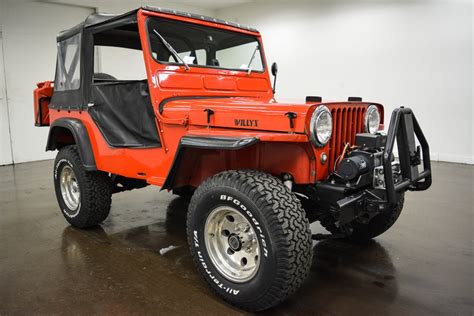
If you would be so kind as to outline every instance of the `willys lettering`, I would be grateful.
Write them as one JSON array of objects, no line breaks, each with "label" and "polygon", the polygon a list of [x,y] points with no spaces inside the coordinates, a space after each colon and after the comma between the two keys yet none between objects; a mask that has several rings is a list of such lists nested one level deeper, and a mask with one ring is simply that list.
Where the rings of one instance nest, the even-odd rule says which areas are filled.
[{"label": "willys lettering", "polygon": [[250,127],[258,127],[258,124],[259,120],[247,119],[234,119],[235,126]]}]

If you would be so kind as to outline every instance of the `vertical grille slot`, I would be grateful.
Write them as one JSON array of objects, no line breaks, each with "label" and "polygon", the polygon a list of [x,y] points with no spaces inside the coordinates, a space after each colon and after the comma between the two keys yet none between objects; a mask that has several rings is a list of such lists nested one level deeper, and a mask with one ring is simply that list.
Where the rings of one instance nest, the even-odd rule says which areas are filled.
[{"label": "vertical grille slot", "polygon": [[333,130],[329,148],[329,170],[331,173],[334,169],[335,162],[342,153],[345,144],[348,143],[352,145],[355,143],[355,137],[357,133],[364,133],[364,122],[363,122],[366,106],[364,105],[346,105],[342,104],[332,107],[331,111],[333,123]]}]

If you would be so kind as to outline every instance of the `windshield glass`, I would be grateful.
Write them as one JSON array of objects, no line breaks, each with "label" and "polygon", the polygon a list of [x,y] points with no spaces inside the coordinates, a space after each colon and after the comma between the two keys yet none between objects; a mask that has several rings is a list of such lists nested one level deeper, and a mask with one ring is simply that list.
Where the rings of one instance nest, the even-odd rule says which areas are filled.
[{"label": "windshield glass", "polygon": [[257,37],[237,32],[233,32],[225,30],[189,23],[158,18],[151,18],[147,24],[150,42],[153,56],[158,62],[162,63],[183,64],[180,60],[173,55],[156,34],[158,32],[172,47],[176,51],[183,61],[191,67],[207,67],[236,70],[262,72],[264,68],[261,51]]}]

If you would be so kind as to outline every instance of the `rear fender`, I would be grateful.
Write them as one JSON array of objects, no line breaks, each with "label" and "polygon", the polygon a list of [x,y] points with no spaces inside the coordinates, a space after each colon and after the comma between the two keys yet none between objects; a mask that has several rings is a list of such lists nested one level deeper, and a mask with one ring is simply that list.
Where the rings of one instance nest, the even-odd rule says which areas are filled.
[{"label": "rear fender", "polygon": [[84,167],[87,171],[92,171],[97,170],[95,159],[87,130],[83,123],[79,120],[74,118],[61,118],[54,121],[51,125],[47,142],[46,151],[53,151],[67,145],[76,144],[82,162]]}]

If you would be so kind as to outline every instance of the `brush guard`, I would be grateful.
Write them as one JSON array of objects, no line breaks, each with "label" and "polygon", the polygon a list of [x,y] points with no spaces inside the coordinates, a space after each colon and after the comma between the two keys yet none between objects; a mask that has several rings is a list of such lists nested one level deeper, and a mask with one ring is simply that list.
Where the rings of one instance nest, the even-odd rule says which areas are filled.
[{"label": "brush guard", "polygon": [[[385,189],[388,207],[393,207],[396,203],[396,197],[397,193],[408,190],[413,191],[422,191],[427,189],[431,186],[432,178],[430,156],[428,143],[414,114],[410,108],[401,107],[394,110],[391,117],[384,154],[383,164],[384,168],[385,184]],[[394,184],[394,178],[391,159],[396,140],[397,143],[402,180]],[[420,173],[417,166],[421,164],[420,150],[420,145],[423,158],[423,169]],[[420,144],[416,147],[415,136]]]}]

